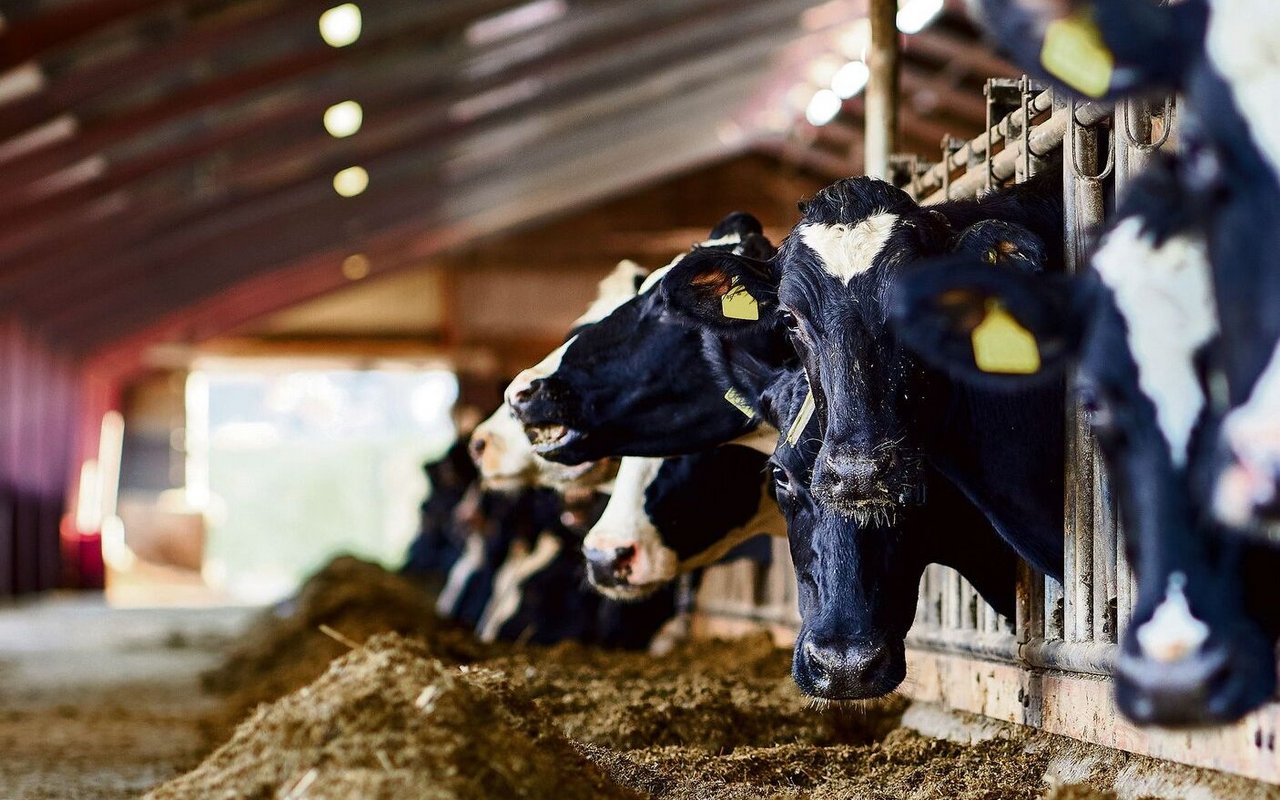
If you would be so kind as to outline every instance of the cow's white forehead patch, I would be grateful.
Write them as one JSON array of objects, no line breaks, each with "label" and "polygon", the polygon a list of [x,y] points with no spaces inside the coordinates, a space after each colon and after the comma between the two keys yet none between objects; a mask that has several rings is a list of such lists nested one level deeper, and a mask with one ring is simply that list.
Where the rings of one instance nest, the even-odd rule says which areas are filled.
[{"label": "cow's white forehead patch", "polygon": [[888,212],[882,212],[868,217],[853,225],[803,224],[797,231],[803,243],[815,252],[828,274],[842,281],[846,281],[872,268],[894,229],[898,216]]},{"label": "cow's white forehead patch", "polygon": [[1164,599],[1156,609],[1151,619],[1137,629],[1136,637],[1144,657],[1163,663],[1170,663],[1178,661],[1197,652],[1209,636],[1209,626],[1193,615],[1184,592],[1186,577],[1182,572],[1174,572],[1169,575]]},{"label": "cow's white forehead patch", "polygon": [[1274,0],[1210,0],[1211,9],[1205,47],[1215,68],[1226,80],[1238,108],[1247,121],[1254,142],[1274,171],[1280,172],[1280,75],[1280,4]]},{"label": "cow's white forehead patch", "polygon": [[1173,236],[1157,247],[1152,237],[1143,233],[1139,219],[1127,219],[1115,227],[1105,238],[1091,263],[1103,281],[1110,289],[1127,327],[1127,343],[1137,367],[1140,389],[1155,405],[1158,425],[1169,446],[1174,465],[1185,465],[1191,433],[1206,403],[1195,366],[1195,354],[1218,333],[1218,325],[1212,292],[1211,275],[1204,242],[1200,237]]}]

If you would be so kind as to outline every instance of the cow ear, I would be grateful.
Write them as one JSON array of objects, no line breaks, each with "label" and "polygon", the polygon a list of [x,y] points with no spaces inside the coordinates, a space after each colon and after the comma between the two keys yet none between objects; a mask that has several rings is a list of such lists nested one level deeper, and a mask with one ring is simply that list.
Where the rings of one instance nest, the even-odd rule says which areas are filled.
[{"label": "cow ear", "polygon": [[660,284],[666,311],[685,317],[698,324],[722,331],[744,330],[771,316],[776,308],[777,278],[770,262],[713,249],[696,248],[675,265]]},{"label": "cow ear", "polygon": [[711,230],[709,239],[715,240],[737,235],[741,241],[751,234],[759,235],[763,233],[763,226],[757,218],[748,212],[732,212],[723,219]]},{"label": "cow ear", "polygon": [[1034,274],[964,259],[949,258],[928,263],[903,273],[892,289],[889,306],[890,320],[899,338],[927,362],[967,382],[1000,388],[1015,389],[1060,376],[1078,351],[1083,329],[1083,314],[1076,299],[1080,291],[1078,284],[1063,276]]}]

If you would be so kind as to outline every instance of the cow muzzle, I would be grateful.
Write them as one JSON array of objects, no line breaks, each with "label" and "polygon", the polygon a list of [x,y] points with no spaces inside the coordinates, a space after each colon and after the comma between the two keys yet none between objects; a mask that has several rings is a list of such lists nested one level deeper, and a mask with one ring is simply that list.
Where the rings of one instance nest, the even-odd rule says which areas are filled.
[{"label": "cow muzzle", "polygon": [[905,647],[903,643],[824,634],[811,630],[802,633],[796,644],[793,659],[793,679],[804,694],[827,700],[859,700],[880,697],[896,689],[906,677]]},{"label": "cow muzzle", "polygon": [[586,542],[583,550],[588,580],[595,589],[605,596],[618,600],[637,600],[647,596],[676,577],[679,573],[678,558],[674,551],[658,543],[630,541],[608,542],[595,535],[594,540]]},{"label": "cow muzzle", "polygon": [[917,470],[911,470],[888,448],[879,448],[871,456],[842,447],[820,454],[813,476],[812,492],[823,506],[865,525],[875,524],[892,525],[901,509],[919,504],[924,498],[923,481]]}]

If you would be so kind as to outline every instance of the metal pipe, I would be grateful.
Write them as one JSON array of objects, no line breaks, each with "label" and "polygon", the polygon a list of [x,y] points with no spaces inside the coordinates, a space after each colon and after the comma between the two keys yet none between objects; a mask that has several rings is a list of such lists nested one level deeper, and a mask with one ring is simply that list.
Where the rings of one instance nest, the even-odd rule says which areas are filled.
[{"label": "metal pipe", "polygon": [[[1020,109],[998,120],[994,120],[985,133],[968,142],[946,160],[932,167],[907,186],[906,190],[914,197],[923,197],[937,192],[951,173],[968,168],[971,163],[985,162],[988,152],[1005,144],[1005,131],[1011,127],[1020,130],[1025,121],[1025,113]],[[1033,119],[1052,109],[1052,92],[1042,92],[1031,101],[1029,110]]]},{"label": "metal pipe", "polygon": [[[1032,130],[1029,140],[1032,157],[1044,157],[1062,143],[1070,126],[1071,114],[1069,108],[1064,107],[1055,111],[1052,117]],[[1018,141],[1006,141],[1004,149],[991,159],[992,172],[997,182],[1007,180],[1014,176],[1023,147]],[[952,199],[976,196],[986,184],[985,170],[980,167],[967,172],[950,183],[949,192]],[[1113,107],[1110,103],[1095,103],[1084,103],[1075,108],[1075,120],[1078,127],[1089,128],[1096,125],[1111,115]],[[944,200],[942,193],[936,191],[921,201],[924,205],[938,203]],[[982,146],[986,139],[984,135],[963,147],[957,156],[977,146]]]},{"label": "metal pipe", "polygon": [[865,98],[864,174],[884,179],[889,179],[889,156],[895,151],[898,129],[898,106],[900,59],[899,54],[899,34],[896,22],[898,0],[871,0],[869,9],[871,39],[867,57],[869,77]]}]

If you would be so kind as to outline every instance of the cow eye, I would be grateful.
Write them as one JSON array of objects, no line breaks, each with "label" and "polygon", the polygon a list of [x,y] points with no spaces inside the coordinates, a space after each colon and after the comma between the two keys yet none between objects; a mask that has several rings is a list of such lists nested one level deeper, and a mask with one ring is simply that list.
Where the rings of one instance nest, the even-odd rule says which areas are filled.
[{"label": "cow eye", "polygon": [[798,322],[793,313],[785,309],[781,309],[779,312],[779,318],[783,325],[787,328],[788,332],[793,332],[798,329]]},{"label": "cow eye", "polygon": [[780,497],[784,496],[788,497],[792,494],[791,484],[789,476],[785,470],[779,466],[773,464],[772,472],[777,492]]}]

